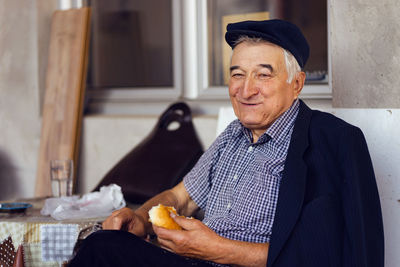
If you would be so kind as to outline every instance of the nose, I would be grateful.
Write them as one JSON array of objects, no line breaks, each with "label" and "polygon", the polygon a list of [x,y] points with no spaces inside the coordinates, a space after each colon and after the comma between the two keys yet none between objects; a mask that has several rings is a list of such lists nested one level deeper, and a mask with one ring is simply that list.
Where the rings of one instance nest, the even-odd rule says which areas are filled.
[{"label": "nose", "polygon": [[256,83],[252,77],[246,77],[246,79],[240,91],[241,96],[243,99],[247,99],[252,97],[253,96],[258,94],[259,92],[259,90],[256,84]]}]

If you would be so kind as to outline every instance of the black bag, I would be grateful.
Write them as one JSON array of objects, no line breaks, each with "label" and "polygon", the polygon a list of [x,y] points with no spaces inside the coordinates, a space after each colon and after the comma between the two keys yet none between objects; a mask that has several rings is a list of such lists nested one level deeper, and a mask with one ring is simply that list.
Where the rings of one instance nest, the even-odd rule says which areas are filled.
[{"label": "black bag", "polygon": [[[95,190],[99,190],[101,186],[113,183],[118,184],[122,189],[126,201],[133,203],[142,203],[157,194],[178,184],[184,176],[195,164],[204,151],[193,126],[190,108],[184,103],[176,103],[172,105],[161,115],[157,124],[150,134],[111,169],[105,176],[97,186]],[[179,123],[179,128],[172,130],[167,129],[173,121]]]}]

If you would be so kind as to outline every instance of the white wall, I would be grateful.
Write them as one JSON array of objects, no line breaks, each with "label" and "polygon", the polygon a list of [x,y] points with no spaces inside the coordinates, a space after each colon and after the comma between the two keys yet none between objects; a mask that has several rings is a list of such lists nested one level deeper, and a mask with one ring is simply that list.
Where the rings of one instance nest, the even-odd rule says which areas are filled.
[{"label": "white wall", "polygon": [[400,144],[400,124],[400,109],[333,109],[331,112],[335,115],[361,128],[367,141],[375,172],[378,188],[380,195],[385,235],[385,255],[386,261],[385,266],[390,267],[399,266],[400,257],[399,253],[400,249],[400,233],[399,229],[400,223]]}]

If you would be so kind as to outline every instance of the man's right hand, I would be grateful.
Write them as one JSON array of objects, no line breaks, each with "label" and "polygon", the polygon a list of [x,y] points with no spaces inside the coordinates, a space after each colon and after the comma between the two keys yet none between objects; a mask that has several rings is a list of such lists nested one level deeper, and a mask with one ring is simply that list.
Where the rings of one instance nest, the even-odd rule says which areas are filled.
[{"label": "man's right hand", "polygon": [[191,199],[184,186],[183,181],[170,190],[167,190],[157,195],[144,203],[141,207],[134,211],[128,208],[123,208],[113,212],[102,224],[104,230],[123,230],[128,231],[140,237],[144,238],[153,233],[152,225],[148,220],[148,212],[152,207],[161,203],[166,206],[172,206],[176,208],[180,214],[187,216],[191,216],[198,208],[195,202]]},{"label": "man's right hand", "polygon": [[128,231],[140,237],[145,238],[148,234],[146,230],[146,224],[148,224],[143,217],[131,209],[125,207],[119,210],[115,211],[104,221],[102,225],[103,229],[108,230],[123,230]]}]

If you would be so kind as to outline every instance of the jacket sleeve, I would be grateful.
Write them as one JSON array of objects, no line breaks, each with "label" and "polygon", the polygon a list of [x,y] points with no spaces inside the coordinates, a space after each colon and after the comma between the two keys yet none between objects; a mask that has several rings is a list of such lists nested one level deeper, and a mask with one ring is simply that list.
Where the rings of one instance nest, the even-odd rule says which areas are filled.
[{"label": "jacket sleeve", "polygon": [[383,226],[380,202],[378,191],[372,164],[366,142],[363,134],[359,128],[351,126],[342,132],[340,153],[339,158],[342,159],[340,166],[344,175],[342,191],[342,202],[345,220],[345,225],[346,233],[343,244],[343,262],[342,266],[355,267],[384,267],[384,241]]}]

